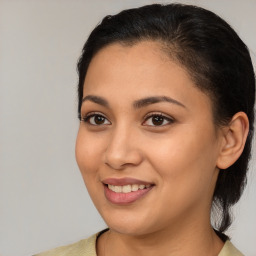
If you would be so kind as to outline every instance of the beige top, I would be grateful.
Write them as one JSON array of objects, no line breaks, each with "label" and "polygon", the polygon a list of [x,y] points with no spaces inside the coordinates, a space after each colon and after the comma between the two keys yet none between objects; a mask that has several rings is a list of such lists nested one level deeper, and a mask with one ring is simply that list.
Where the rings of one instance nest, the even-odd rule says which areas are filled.
[{"label": "beige top", "polygon": [[[56,248],[47,252],[41,253],[34,256],[97,256],[96,251],[96,241],[97,237],[100,233],[96,234],[95,234],[87,239],[82,240],[73,244]],[[218,256],[244,256],[241,252],[236,249],[230,241],[226,241],[223,248],[222,249]]]}]

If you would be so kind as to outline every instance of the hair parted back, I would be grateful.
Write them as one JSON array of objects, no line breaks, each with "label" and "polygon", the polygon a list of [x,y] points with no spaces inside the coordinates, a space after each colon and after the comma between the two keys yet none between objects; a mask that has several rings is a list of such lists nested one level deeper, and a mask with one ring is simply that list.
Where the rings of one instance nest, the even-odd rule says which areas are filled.
[{"label": "hair parted back", "polygon": [[137,8],[125,10],[113,16],[106,16],[102,21],[91,33],[85,44],[77,66],[79,75],[78,94],[78,108],[79,118],[83,94],[83,86],[88,67],[92,59],[99,50],[113,43],[119,43],[129,46],[141,41],[148,40],[160,42],[164,51],[170,58],[183,66],[188,72],[197,87],[210,96],[213,104],[213,115],[215,124],[220,126],[228,123],[236,112],[242,111],[246,113],[250,123],[248,136],[243,153],[237,161],[232,166],[225,170],[220,170],[213,197],[213,208],[218,220],[214,227],[221,232],[225,231],[231,224],[230,209],[240,198],[246,183],[246,177],[251,151],[252,138],[253,134],[255,91],[255,76],[249,52],[246,46],[236,33],[225,21],[215,14],[202,8],[190,5],[174,4],[162,5],[158,3]]}]

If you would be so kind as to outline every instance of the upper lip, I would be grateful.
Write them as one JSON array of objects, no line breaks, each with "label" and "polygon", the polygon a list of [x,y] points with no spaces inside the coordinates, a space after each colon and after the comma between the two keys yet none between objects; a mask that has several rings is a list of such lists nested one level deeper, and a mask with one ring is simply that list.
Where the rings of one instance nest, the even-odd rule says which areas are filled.
[{"label": "upper lip", "polygon": [[101,181],[105,184],[108,184],[117,186],[134,185],[132,184],[145,185],[154,185],[150,182],[144,181],[133,178],[127,177],[123,178],[107,178]]}]

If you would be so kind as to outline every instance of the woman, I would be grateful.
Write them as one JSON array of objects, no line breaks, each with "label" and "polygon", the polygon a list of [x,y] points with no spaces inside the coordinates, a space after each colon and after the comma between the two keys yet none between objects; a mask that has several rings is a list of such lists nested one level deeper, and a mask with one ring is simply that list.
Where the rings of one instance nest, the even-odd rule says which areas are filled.
[{"label": "woman", "polygon": [[238,201],[245,185],[247,167],[250,156],[254,117],[255,85],[254,73],[248,49],[231,27],[223,20],[211,12],[198,7],[178,4],[162,5],[155,4],[125,11],[113,16],[108,16],[93,30],[84,47],[78,66],[79,77],[78,94],[78,111],[81,122],[77,138],[76,158],[90,196],[109,228],[87,239],[71,245],[55,249],[39,255],[88,255],[93,256],[148,255],[242,255],[229,241],[224,232],[231,224],[230,207]]}]

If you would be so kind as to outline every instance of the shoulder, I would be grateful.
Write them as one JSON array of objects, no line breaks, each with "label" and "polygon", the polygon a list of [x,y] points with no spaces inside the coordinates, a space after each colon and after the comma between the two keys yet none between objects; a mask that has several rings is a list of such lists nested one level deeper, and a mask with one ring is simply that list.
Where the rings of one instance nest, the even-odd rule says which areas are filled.
[{"label": "shoulder", "polygon": [[224,246],[218,256],[245,256],[228,240],[227,240],[224,245]]},{"label": "shoulder", "polygon": [[86,239],[84,239],[80,241],[66,246],[62,246],[48,251],[34,255],[35,256],[96,256],[96,241],[98,234],[94,234],[94,235]]}]

